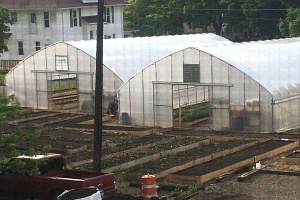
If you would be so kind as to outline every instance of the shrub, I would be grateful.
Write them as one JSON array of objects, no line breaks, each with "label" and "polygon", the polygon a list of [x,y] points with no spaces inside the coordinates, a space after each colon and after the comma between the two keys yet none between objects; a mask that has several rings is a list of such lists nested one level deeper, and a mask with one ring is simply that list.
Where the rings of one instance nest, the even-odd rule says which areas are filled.
[{"label": "shrub", "polygon": [[18,112],[21,108],[19,103],[15,101],[15,96],[13,95],[9,95],[11,96],[0,96],[0,120],[5,120],[10,119],[16,116]]}]

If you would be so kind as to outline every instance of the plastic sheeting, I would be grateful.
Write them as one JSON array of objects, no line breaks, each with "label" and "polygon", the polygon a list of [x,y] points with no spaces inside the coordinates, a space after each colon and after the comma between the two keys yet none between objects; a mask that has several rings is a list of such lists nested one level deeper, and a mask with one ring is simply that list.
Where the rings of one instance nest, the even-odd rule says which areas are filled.
[{"label": "plastic sheeting", "polygon": [[[69,105],[73,105],[73,102],[67,104],[65,100],[72,96],[77,100],[74,106],[79,112],[93,112],[94,110],[95,73],[96,69],[96,62],[94,58],[81,50],[62,42],[59,42],[42,49],[25,59],[12,69],[6,76],[5,81],[7,86],[6,89],[6,94],[9,95],[13,94],[16,96],[16,100],[24,107],[31,107],[37,109],[41,109],[58,110],[66,108],[67,110]],[[103,84],[103,112],[106,113],[109,102],[113,102],[116,97],[117,92],[123,81],[114,73],[104,65],[103,70],[103,75],[104,79]],[[66,98],[61,97],[57,94],[57,90],[61,94],[65,93]]]},{"label": "plastic sheeting", "polygon": [[[133,123],[137,125],[172,127],[173,123],[173,110],[177,108],[178,97],[184,104],[190,104],[190,101],[182,101],[188,99],[194,99],[198,96],[193,95],[183,90],[187,95],[178,95],[171,89],[166,86],[157,87],[153,82],[157,81],[176,82],[184,82],[184,65],[199,66],[200,75],[197,82],[201,83],[224,84],[233,84],[231,88],[211,86],[208,87],[210,106],[211,127],[215,130],[225,130],[243,132],[264,132],[281,131],[300,127],[300,119],[299,115],[300,105],[300,38],[284,39],[242,43],[232,43],[216,45],[201,45],[196,48],[187,48],[169,55],[155,62],[142,70],[126,82],[119,90],[120,106],[120,112],[127,112]],[[143,97],[143,104],[136,104],[133,100],[137,97]],[[171,101],[172,105],[166,103]],[[138,117],[134,113],[139,113]]]},{"label": "plastic sheeting", "polygon": [[[105,39],[103,42],[103,63],[119,76],[124,82],[130,78],[145,67],[167,55],[188,47],[196,47],[200,45],[205,45],[228,44],[233,42],[214,34],[210,33],[208,34],[196,34],[182,35],[166,36],[144,37],[131,38],[111,39]],[[88,41],[69,41],[67,43],[76,47],[96,58],[96,40],[90,40]]]}]

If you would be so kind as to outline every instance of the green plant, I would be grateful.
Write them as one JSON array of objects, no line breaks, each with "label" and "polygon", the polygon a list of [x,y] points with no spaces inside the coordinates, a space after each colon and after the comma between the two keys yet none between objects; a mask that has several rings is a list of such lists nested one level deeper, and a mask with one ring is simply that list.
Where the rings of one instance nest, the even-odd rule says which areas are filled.
[{"label": "green plant", "polygon": [[20,128],[15,131],[15,132],[8,134],[1,134],[0,137],[1,138],[0,143],[1,148],[0,149],[0,171],[2,172],[6,170],[8,163],[10,168],[9,167],[10,172],[17,173],[35,174],[38,172],[38,168],[34,167],[40,164],[44,161],[38,159],[34,159],[29,162],[25,162],[18,159],[16,160],[11,158],[13,158],[23,154],[27,156],[33,156],[39,154],[45,154],[51,151],[51,145],[46,146],[40,151],[36,151],[35,149],[31,148],[30,148],[23,152],[18,151],[17,148],[17,143],[22,142],[30,142],[36,139],[41,135],[41,131],[37,131],[33,133],[29,134],[24,134]]},{"label": "green plant", "polygon": [[194,184],[190,185],[189,184],[186,190],[181,189],[179,193],[179,194],[176,199],[181,200],[187,197],[198,190],[199,190],[200,187],[198,186],[200,185]]},{"label": "green plant", "polygon": [[16,116],[18,112],[21,108],[20,104],[17,102],[16,102],[14,94],[9,96],[0,96],[0,120],[5,120],[10,119]]},{"label": "green plant", "polygon": [[[210,108],[209,107],[209,102],[205,102],[197,104],[196,104],[183,107],[182,110],[181,117],[182,115],[182,121],[188,122],[207,117],[209,116],[209,112]],[[174,118],[178,118],[179,116],[179,112],[177,108],[175,111],[174,109]]]},{"label": "green plant", "polygon": [[204,189],[205,191],[218,189],[219,187],[215,184],[209,183],[211,184],[208,184],[204,185]]}]

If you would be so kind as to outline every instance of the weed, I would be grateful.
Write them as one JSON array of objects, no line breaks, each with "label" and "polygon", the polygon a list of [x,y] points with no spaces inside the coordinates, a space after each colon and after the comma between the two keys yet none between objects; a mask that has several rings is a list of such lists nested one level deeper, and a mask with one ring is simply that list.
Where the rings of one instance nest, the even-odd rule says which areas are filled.
[{"label": "weed", "polygon": [[215,184],[211,183],[211,184],[204,185],[204,189],[205,191],[218,189],[219,187]]}]

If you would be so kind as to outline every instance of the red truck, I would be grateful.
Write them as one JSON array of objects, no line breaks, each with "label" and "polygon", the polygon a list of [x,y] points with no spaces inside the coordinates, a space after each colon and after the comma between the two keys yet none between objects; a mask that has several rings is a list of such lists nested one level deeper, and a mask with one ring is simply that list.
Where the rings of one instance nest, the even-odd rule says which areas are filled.
[{"label": "red truck", "polygon": [[19,174],[14,174],[10,168],[9,162],[0,174],[0,196],[7,197],[29,198],[50,200],[54,199],[65,190],[77,188],[84,188],[94,186],[104,192],[104,198],[115,194],[116,190],[115,183],[115,176],[111,173],[107,173],[84,171],[71,170],[67,169],[64,158],[61,154],[49,154],[45,155],[40,155],[32,157],[22,156],[13,159],[20,159],[24,162],[30,161],[32,159],[45,159],[38,167],[39,172],[35,175],[30,175],[25,173]]}]

